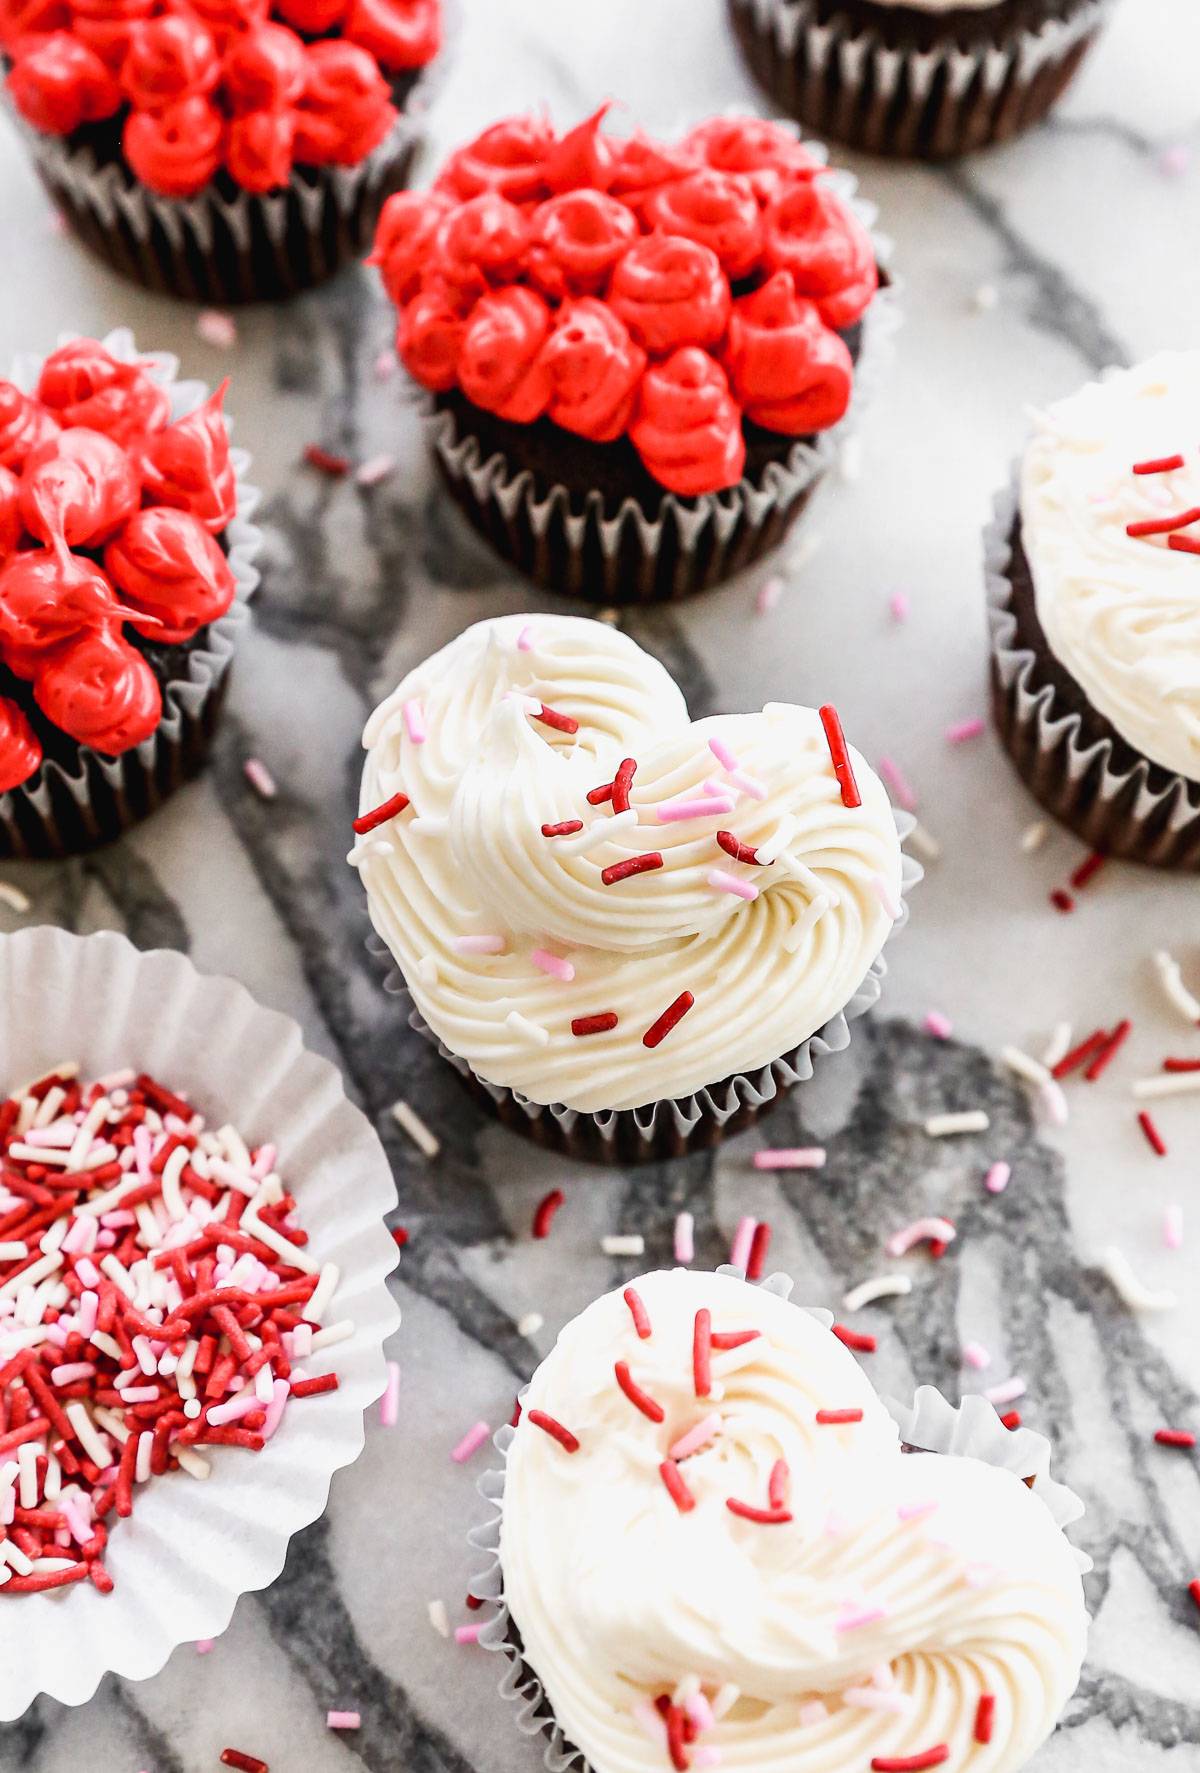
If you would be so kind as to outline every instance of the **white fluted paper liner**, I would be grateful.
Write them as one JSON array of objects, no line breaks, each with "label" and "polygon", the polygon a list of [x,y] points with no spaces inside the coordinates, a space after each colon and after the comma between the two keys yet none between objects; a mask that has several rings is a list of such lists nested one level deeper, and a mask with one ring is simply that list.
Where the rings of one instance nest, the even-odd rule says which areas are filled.
[{"label": "white fluted paper liner", "polygon": [[[500,1696],[516,1705],[516,1727],[527,1737],[546,1736],[544,1763],[549,1773],[596,1773],[589,1760],[567,1740],[554,1717],[540,1679],[524,1659],[516,1635],[520,1631],[505,1602],[500,1546],[508,1454],[517,1429],[505,1424],[492,1439],[502,1464],[485,1472],[476,1487],[492,1512],[486,1521],[468,1532],[468,1544],[487,1555],[487,1566],[471,1579],[471,1593],[495,1608],[477,1638],[482,1649],[502,1655],[505,1666],[499,1682]],[[897,1424],[902,1441],[925,1450],[974,1458],[1010,1471],[1022,1479],[1035,1474],[1034,1495],[1040,1498],[1061,1530],[1084,1515],[1084,1504],[1071,1490],[1049,1478],[1050,1445],[1042,1436],[1024,1428],[1011,1432],[1003,1427],[993,1407],[981,1398],[968,1398],[955,1408],[933,1387],[920,1387],[909,1407],[881,1399]],[[778,1272],[761,1282],[762,1289],[789,1300],[794,1285],[790,1277]],[[821,1308],[799,1307],[827,1328],[834,1322],[832,1313]],[[744,1270],[723,1264],[715,1272],[744,1280]],[[1091,1568],[1091,1560],[1072,1547],[1082,1574]]]},{"label": "white fluted paper liner", "polygon": [[[1053,684],[1038,680],[1038,654],[1019,643],[1010,576],[1013,528],[1019,507],[1019,463],[1009,485],[995,497],[993,517],[984,530],[984,557],[988,621],[999,716],[1003,708],[1003,738],[1029,788],[1047,809],[1100,850],[1164,866],[1200,870],[1200,785],[1142,759],[1126,769],[1113,765],[1111,739],[1085,740],[1079,713],[1062,710]],[[1039,759],[1038,779],[1030,780],[1019,753]],[[1151,787],[1151,773],[1158,781],[1167,778],[1161,787]]]},{"label": "white fluted paper liner", "polygon": [[[181,742],[229,671],[238,637],[248,621],[248,605],[261,579],[256,562],[263,534],[249,521],[260,500],[259,491],[247,482],[251,459],[246,451],[232,447],[230,457],[237,481],[237,509],[223,536],[236,587],[234,601],[226,613],[208,626],[205,646],[179,650],[180,676],[169,678],[163,688],[163,714],[157,731],[125,755],[111,758],[89,747],[80,746],[74,768],[47,758],[33,778],[8,794],[0,794],[0,851],[6,835],[18,855],[23,849],[16,812],[18,800],[28,804],[51,832],[56,824],[55,795],[68,795],[82,812],[87,808],[94,779],[99,779],[116,798],[126,797],[134,770],[140,768],[146,781],[153,780],[159,761]],[[200,381],[178,380],[179,360],[171,353],[138,351],[132,331],[122,327],[107,334],[101,342],[120,362],[140,362],[152,379],[168,390],[171,404],[170,422],[174,423],[199,409],[212,391]],[[15,359],[11,380],[26,393],[35,390],[46,357],[24,352]],[[69,332],[59,336],[59,347],[82,335]]]},{"label": "white fluted paper liner", "polygon": [[[479,1078],[467,1061],[446,1046],[417,1011],[405,981],[386,944],[374,932],[367,940],[368,951],[386,968],[384,991],[409,1002],[409,1026],[429,1040],[460,1075],[472,1077],[494,1102],[515,1101],[530,1122],[548,1114],[566,1134],[580,1121],[593,1124],[607,1143],[615,1139],[620,1121],[632,1121],[642,1139],[653,1139],[660,1116],[669,1115],[677,1135],[685,1137],[706,1118],[723,1127],[743,1107],[759,1109],[797,1083],[807,1082],[813,1074],[815,1058],[845,1050],[851,1042],[850,1023],[865,1015],[878,1002],[887,970],[885,951],[876,958],[861,985],[842,1010],[814,1034],[781,1058],[751,1074],[738,1074],[684,1098],[666,1099],[632,1110],[608,1110],[585,1114],[564,1104],[540,1105],[521,1093]],[[893,931],[903,928],[910,915],[907,896],[925,873],[917,860],[902,851],[901,905]],[[903,843],[917,823],[911,815],[894,809],[897,832]]]},{"label": "white fluted paper liner", "polygon": [[[745,530],[760,531],[777,513],[788,511],[837,462],[856,437],[863,415],[886,378],[895,352],[895,335],[902,322],[902,282],[891,269],[893,240],[877,228],[878,206],[859,195],[855,176],[841,167],[829,172],[826,180],[870,233],[877,264],[887,275],[862,318],[862,344],[855,365],[850,405],[842,420],[810,440],[796,439],[784,460],[768,463],[758,485],[745,477],[734,487],[685,499],[665,490],[655,515],[648,515],[634,497],[624,499],[613,514],[606,515],[604,494],[596,488],[584,495],[581,510],[572,510],[573,491],[560,482],[539,498],[532,470],[515,468],[501,451],[485,455],[476,436],[460,436],[455,414],[437,410],[432,394],[419,401],[433,451],[449,481],[466,486],[478,507],[494,506],[499,521],[510,525],[523,518],[537,546],[545,545],[552,529],[561,532],[573,554],[580,555],[589,539],[597,546],[604,568],[604,593],[584,593],[595,602],[629,603],[658,601],[663,593],[629,596],[631,548],[648,567],[650,580],[666,536],[671,538],[683,562],[697,562],[703,550],[719,559]],[[805,139],[804,147],[819,163],[829,161],[825,145]],[[707,585],[711,576],[697,564],[694,574]]]},{"label": "white fluted paper liner", "polygon": [[88,1700],[106,1672],[138,1680],[157,1673],[177,1646],[224,1632],[239,1596],[269,1584],[281,1571],[289,1539],[323,1513],[333,1473],[354,1461],[364,1445],[364,1412],[385,1390],[384,1341],[400,1322],[386,1282],[399,1254],[383,1222],[397,1195],[381,1143],[362,1114],[346,1100],[336,1067],[304,1048],[298,1024],[259,1005],[231,979],[201,976],[186,958],[174,952],[139,953],[124,937],[109,932],[83,937],[43,926],[0,937],[0,1091],[9,1089],[72,1058],[92,1077],[130,1066],[150,1071],[170,1088],[185,1092],[214,1126],[230,1120],[249,1141],[277,1143],[280,1175],[296,1197],[313,1257],[342,1270],[328,1321],[353,1320],[353,1336],[304,1363],[306,1370],[338,1373],[339,1390],[289,1405],[277,1434],[258,1455],[233,1448],[207,1449],[213,1471],[203,1482],[177,1471],[140,1485],[134,1514],[114,1527],[105,1560],[116,1586],[106,1597],[85,1583],[57,1593],[0,1598],[0,1720],[17,1719],[40,1692],[72,1706]]}]

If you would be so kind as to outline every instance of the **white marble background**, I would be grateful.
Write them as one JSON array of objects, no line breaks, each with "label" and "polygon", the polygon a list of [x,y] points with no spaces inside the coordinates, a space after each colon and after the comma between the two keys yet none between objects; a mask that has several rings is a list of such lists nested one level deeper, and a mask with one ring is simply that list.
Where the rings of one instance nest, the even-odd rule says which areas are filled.
[{"label": "white marble background", "polygon": [[[908,316],[893,377],[868,424],[859,477],[832,490],[805,532],[821,542],[770,616],[756,616],[754,584],[737,585],[634,631],[669,655],[682,648],[712,707],[758,706],[770,698],[835,699],[863,750],[895,756],[921,791],[920,817],[945,846],[894,954],[885,1009],[915,1024],[936,1005],[963,1041],[993,1054],[1005,1040],[1034,1048],[1061,1017],[1085,1031],[1128,1012],[1137,1024],[1128,1060],[1075,1102],[1069,1127],[1042,1137],[1064,1157],[1071,1249],[1040,1252],[1076,1272],[1049,1325],[1068,1408],[1065,1475],[1089,1497],[1092,1552],[1120,1525],[1122,1548],[1105,1566],[1087,1683],[1037,1773],[1158,1773],[1199,1766],[1200,1622],[1177,1593],[1200,1568],[1196,1467],[1186,1456],[1149,1478],[1143,1444],[1158,1418],[1129,1398],[1167,1373],[1178,1408],[1196,1409],[1197,1106],[1187,1099],[1161,1108],[1170,1158],[1152,1159],[1135,1125],[1127,1082],[1187,1036],[1156,994],[1148,955],[1165,944],[1200,978],[1196,882],[1113,865],[1062,919],[1046,903],[1082,852],[1065,833],[1025,857],[1018,837],[1037,812],[991,737],[951,749],[943,728],[985,708],[979,531],[1022,435],[1024,407],[1065,392],[1106,364],[1200,341],[1200,9],[1194,0],[1123,0],[1109,35],[1051,125],[949,172],[851,160],[897,242]],[[200,343],[190,310],[122,285],[62,238],[6,124],[0,122],[0,359],[74,331],[131,323],[143,343],[178,350],[192,375],[235,378],[230,404],[267,496],[271,563],[259,623],[236,675],[222,764],[100,864],[4,869],[34,900],[30,919],[129,928],[139,941],[186,944],[200,966],[234,972],[353,1072],[344,1029],[357,1018],[369,1033],[376,1109],[405,1082],[387,1072],[395,1022],[367,973],[337,966],[359,938],[342,927],[356,901],[340,867],[354,744],[369,698],[476,613],[537,605],[433,499],[413,415],[368,370],[388,334],[388,311],[370,279],[353,273],[319,298],[243,316],[233,353]],[[532,1249],[523,1238],[530,1207],[561,1167],[473,1119],[469,1147],[429,1177],[392,1141],[400,1182],[445,1264],[413,1254],[401,1278],[406,1414],[401,1431],[371,1433],[363,1460],[336,1483],[327,1529],[305,1536],[273,1596],[246,1601],[212,1657],[179,1651],[161,1677],[136,1689],[113,1683],[79,1713],[44,1704],[0,1735],[0,1766],[59,1773],[88,1764],[107,1773],[206,1773],[227,1741],[261,1754],[276,1773],[531,1773],[541,1762],[495,1701],[492,1660],[444,1644],[425,1623],[427,1599],[441,1594],[457,1618],[472,1563],[462,1538],[478,1512],[470,1471],[450,1467],[447,1449],[475,1416],[506,1417],[517,1368],[510,1331],[490,1348],[477,1301],[492,1301],[505,1326],[531,1308],[556,1323],[618,1277],[596,1240],[675,1188],[677,1179],[592,1178],[563,1237]],[[545,102],[564,124],[612,93],[651,129],[758,99],[729,41],[719,0],[459,0],[461,23],[432,123],[437,151],[504,112]],[[910,1137],[890,1142],[869,1211],[882,1233],[964,1181]],[[1118,1241],[1148,1280],[1180,1292],[1181,1309],[1125,1332],[1118,1311],[1096,1317],[1088,1264]],[[1007,1371],[1026,1357],[989,1268],[965,1252],[949,1328],[987,1341]],[[301,444],[315,438],[363,457],[390,448],[402,459],[372,518],[352,486],[335,489],[296,468]],[[722,1236],[744,1209],[779,1217],[773,1184],[748,1179],[746,1139],[704,1171]],[[776,1252],[814,1303],[833,1303],[853,1274],[822,1258],[798,1218],[783,1225]],[[869,1054],[862,1043],[804,1107],[810,1131],[852,1130]],[[880,1317],[879,1382],[898,1389],[948,1374],[918,1366]],[[1012,1183],[1007,1209],[1030,1220],[1063,1173],[1045,1153]],[[265,758],[284,792],[275,808],[255,804],[235,765],[250,748]],[[1195,1224],[1183,1254],[1163,1250],[1162,1209],[1179,1200]],[[328,1736],[325,1706],[360,1704],[361,1737]],[[466,1119],[452,1087],[435,1078],[431,1117]],[[898,589],[911,596],[911,620],[894,625],[887,600]],[[296,545],[318,534],[319,559]]]}]

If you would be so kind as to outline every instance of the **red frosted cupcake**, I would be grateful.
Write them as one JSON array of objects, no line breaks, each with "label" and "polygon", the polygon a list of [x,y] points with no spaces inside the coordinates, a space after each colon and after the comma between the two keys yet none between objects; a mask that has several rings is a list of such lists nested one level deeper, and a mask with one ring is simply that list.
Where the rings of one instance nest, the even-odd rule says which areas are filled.
[{"label": "red frosted cupcake", "polygon": [[842,437],[888,320],[878,246],[841,180],[786,127],[745,117],[707,121],[674,145],[601,133],[602,110],[562,137],[539,115],[500,122],[450,158],[430,192],[394,195],[383,210],[373,258],[399,311],[396,349],[411,375],[429,393],[438,463],[457,502],[502,554],[543,585],[610,604],[679,598],[721,581],[777,544],[802,509]]},{"label": "red frosted cupcake", "polygon": [[7,92],[46,187],[79,236],[117,270],[152,288],[204,301],[233,302],[279,297],[316,284],[366,249],[383,200],[403,186],[416,149],[419,77],[441,47],[441,0],[0,0],[0,47],[7,70]]},{"label": "red frosted cupcake", "polygon": [[196,385],[174,384],[170,360],[138,358],[127,334],[101,342],[84,338],[68,341],[36,368],[26,390],[15,381],[0,382],[0,856],[67,854],[109,839],[149,811],[202,764],[219,710],[243,604],[258,579],[251,564],[258,537],[244,520],[252,501],[240,482],[246,459],[231,451],[223,413],[224,385],[208,398]]}]

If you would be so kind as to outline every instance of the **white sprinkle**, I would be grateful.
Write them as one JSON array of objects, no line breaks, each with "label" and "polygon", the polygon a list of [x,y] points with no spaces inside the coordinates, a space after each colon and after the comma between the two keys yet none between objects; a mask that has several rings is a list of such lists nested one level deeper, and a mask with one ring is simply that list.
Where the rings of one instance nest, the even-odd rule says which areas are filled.
[{"label": "white sprinkle", "polygon": [[1058,1081],[1050,1077],[1038,1089],[1038,1104],[1044,1119],[1050,1126],[1061,1127],[1066,1125],[1070,1117],[1069,1107],[1065,1093]]},{"label": "white sprinkle", "polygon": [[1045,1065],[1014,1046],[1008,1045],[1001,1049],[1001,1061],[1010,1070],[1023,1079],[1039,1087],[1043,1087],[1051,1081],[1049,1071]]},{"label": "white sprinkle", "polygon": [[890,887],[880,874],[876,874],[871,877],[871,886],[886,914],[895,922],[899,920],[903,911],[894,896]]},{"label": "white sprinkle", "polygon": [[988,1389],[982,1394],[986,1400],[996,1406],[1008,1405],[1015,1402],[1026,1394],[1028,1388],[1025,1379],[1019,1376],[1014,1377]]},{"label": "white sprinkle", "polygon": [[645,1251],[645,1240],[641,1234],[607,1235],[601,1239],[601,1248],[604,1255],[634,1257],[643,1255]]},{"label": "white sprinkle", "polygon": [[1108,1246],[1102,1254],[1101,1267],[1125,1304],[1135,1310],[1151,1312],[1168,1311],[1176,1308],[1178,1301],[1175,1295],[1168,1291],[1156,1291],[1143,1284],[1134,1272],[1125,1254],[1117,1246]]},{"label": "white sprinkle", "polygon": [[674,1232],[674,1255],[677,1262],[688,1264],[694,1259],[694,1215],[685,1211],[679,1213],[676,1218]]},{"label": "white sprinkle", "polygon": [[340,1270],[336,1264],[327,1262],[321,1268],[317,1284],[307,1303],[302,1308],[302,1316],[306,1321],[319,1326],[333,1298],[340,1280]]},{"label": "white sprinkle", "polygon": [[625,812],[596,819],[581,832],[556,842],[555,855],[582,855],[608,841],[621,832],[638,826],[639,816],[636,807]]},{"label": "white sprinkle", "polygon": [[397,465],[395,457],[389,454],[378,454],[369,458],[358,467],[355,472],[356,483],[365,487],[372,487],[381,483],[393,473]]},{"label": "white sprinkle", "polygon": [[404,1100],[400,1099],[393,1103],[389,1111],[396,1122],[425,1156],[431,1159],[437,1157],[440,1151],[440,1142],[420,1117]]},{"label": "white sprinkle", "polygon": [[1162,988],[1173,1007],[1177,1009],[1183,1018],[1193,1025],[1200,1023],[1200,1003],[1184,983],[1179,963],[1165,949],[1154,952],[1153,960]]},{"label": "white sprinkle", "polygon": [[776,574],[767,578],[760,587],[757,594],[755,604],[756,613],[761,616],[768,614],[777,606],[785,589],[785,582],[780,575]]},{"label": "white sprinkle", "polygon": [[1019,847],[1023,853],[1031,854],[1039,850],[1048,835],[1048,826],[1046,821],[1040,820],[1032,823],[1024,830],[1019,841]]},{"label": "white sprinkle", "polygon": [[711,1707],[714,1718],[719,1719],[725,1716],[739,1700],[741,1691],[739,1686],[732,1682],[726,1682],[718,1689],[711,1702]]},{"label": "white sprinkle", "polygon": [[467,955],[494,955],[504,952],[506,944],[504,936],[499,934],[478,933],[458,936],[453,939],[452,945],[456,952]]},{"label": "white sprinkle", "polygon": [[548,1029],[530,1020],[517,1010],[512,1010],[505,1018],[505,1025],[516,1035],[528,1043],[543,1047],[548,1046],[551,1037]]},{"label": "white sprinkle", "polygon": [[1071,1022],[1060,1021],[1055,1027],[1043,1053],[1041,1063],[1050,1072],[1069,1051],[1072,1043],[1073,1030]]},{"label": "white sprinkle", "polygon": [[544,1317],[539,1312],[529,1312],[518,1320],[517,1328],[518,1334],[524,1337],[531,1337],[537,1334],[542,1328],[544,1324]]},{"label": "white sprinkle", "polygon": [[765,866],[774,862],[787,846],[797,830],[798,822],[794,815],[790,814],[784,816],[771,834],[761,843],[756,846],[756,854],[760,864]]},{"label": "white sprinkle", "polygon": [[942,846],[918,821],[914,826],[907,840],[910,848],[929,862],[937,862],[942,856]]},{"label": "white sprinkle", "polygon": [[940,1216],[932,1216],[919,1219],[889,1237],[885,1246],[888,1256],[896,1257],[904,1254],[918,1243],[926,1240],[949,1243],[955,1240],[957,1233],[952,1223]]},{"label": "white sprinkle", "polygon": [[819,894],[806,905],[804,910],[783,937],[783,950],[788,953],[796,952],[813,929],[832,907],[832,901],[827,894]]},{"label": "white sprinkle", "polygon": [[238,334],[236,322],[231,315],[214,309],[200,311],[195,324],[196,335],[204,342],[219,349],[231,349],[237,344]]},{"label": "white sprinkle", "polygon": [[906,1275],[896,1274],[872,1277],[848,1291],[843,1297],[842,1303],[845,1310],[853,1313],[882,1298],[908,1295],[912,1290],[912,1279]]},{"label": "white sprinkle", "polygon": [[0,881],[0,902],[19,915],[26,913],[31,909],[31,902],[27,895],[14,885],[8,882]]},{"label": "white sprinkle", "polygon": [[430,1623],[436,1632],[445,1639],[450,1639],[450,1624],[446,1604],[440,1599],[433,1599],[428,1604],[428,1615]]},{"label": "white sprinkle", "polygon": [[933,1138],[986,1131],[990,1123],[987,1113],[981,1109],[932,1115],[925,1121],[925,1133]]},{"label": "white sprinkle", "polygon": [[251,786],[260,797],[266,800],[273,800],[278,794],[277,786],[266,765],[258,757],[250,757],[243,762],[243,770],[245,777]]}]

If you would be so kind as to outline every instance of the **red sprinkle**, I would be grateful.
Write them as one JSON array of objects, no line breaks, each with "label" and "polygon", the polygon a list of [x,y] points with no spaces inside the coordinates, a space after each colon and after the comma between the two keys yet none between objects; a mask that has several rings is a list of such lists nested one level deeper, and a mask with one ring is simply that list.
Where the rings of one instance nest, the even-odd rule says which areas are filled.
[{"label": "red sprinkle", "polygon": [[815,1419],[818,1425],[846,1425],[860,1423],[863,1419],[863,1410],[856,1408],[846,1408],[842,1409],[822,1409],[817,1411]]},{"label": "red sprinkle", "polygon": [[1168,1153],[1168,1149],[1151,1115],[1148,1111],[1143,1110],[1138,1113],[1138,1122],[1148,1143],[1157,1155],[1164,1158]]},{"label": "red sprinkle", "polygon": [[391,1234],[393,1239],[398,1248],[404,1248],[407,1244],[409,1240],[409,1233],[405,1227],[393,1227]]},{"label": "red sprinkle", "polygon": [[316,444],[310,444],[304,448],[303,459],[309,465],[333,477],[342,477],[348,472],[350,464],[347,457],[333,453]]},{"label": "red sprinkle", "polygon": [[532,1236],[537,1239],[548,1237],[554,1217],[565,1201],[564,1190],[556,1188],[548,1193],[537,1206],[533,1219]]},{"label": "red sprinkle", "polygon": [[1052,891],[1049,895],[1049,900],[1053,907],[1064,914],[1073,912],[1075,905],[1072,896],[1066,891],[1060,888]]},{"label": "red sprinkle", "polygon": [[298,1398],[319,1395],[337,1390],[340,1385],[336,1374],[330,1373],[324,1375],[301,1379],[291,1379],[291,1396]]},{"label": "red sprinkle", "polygon": [[1104,853],[1097,851],[1088,856],[1074,871],[1070,877],[1070,885],[1077,890],[1082,889],[1102,869],[1107,858]]},{"label": "red sprinkle", "polygon": [[772,1510],[783,1508],[786,1503],[790,1480],[790,1470],[786,1460],[780,1457],[774,1463],[768,1480],[768,1499]]},{"label": "red sprinkle", "polygon": [[1196,1445],[1197,1438],[1194,1432],[1184,1430],[1164,1428],[1155,1432],[1154,1439],[1157,1444],[1176,1448],[1189,1449]]},{"label": "red sprinkle", "polygon": [[788,1524],[794,1517],[788,1509],[780,1507],[761,1508],[743,1502],[736,1498],[726,1498],[726,1508],[740,1518],[759,1524]]},{"label": "red sprinkle", "polygon": [[663,866],[663,858],[660,852],[647,852],[606,867],[601,871],[601,879],[604,885],[611,885],[642,873],[659,869]]},{"label": "red sprinkle", "polygon": [[711,1389],[711,1357],[712,1345],[711,1312],[706,1309],[699,1309],[695,1316],[693,1342],[693,1370],[695,1395],[700,1398],[709,1396]]},{"label": "red sprinkle", "polygon": [[1171,471],[1184,467],[1184,457],[1181,453],[1150,459],[1134,464],[1131,471],[1136,475],[1148,475]]},{"label": "red sprinkle", "polygon": [[974,1727],[974,1738],[977,1743],[985,1745],[991,1742],[993,1733],[995,1708],[995,1696],[989,1693],[985,1693],[980,1696],[976,1711]]},{"label": "red sprinkle", "polygon": [[1106,1043],[1092,1060],[1084,1074],[1086,1080],[1090,1082],[1095,1081],[1102,1075],[1126,1041],[1132,1029],[1132,1022],[1127,1018],[1123,1018],[1116,1026],[1107,1038]]},{"label": "red sprinkle", "polygon": [[877,1340],[874,1335],[858,1332],[840,1323],[834,1323],[831,1327],[832,1333],[849,1348],[858,1352],[875,1353],[877,1348]]},{"label": "red sprinkle", "polygon": [[758,1338],[762,1332],[754,1330],[732,1332],[713,1332],[709,1341],[714,1352],[731,1350],[742,1346]]},{"label": "red sprinkle", "polygon": [[691,991],[683,991],[643,1035],[643,1045],[649,1049],[655,1049],[673,1029],[694,1004],[695,1000]]},{"label": "red sprinkle", "polygon": [[573,1018],[571,1024],[572,1034],[577,1037],[584,1037],[589,1035],[610,1032],[618,1026],[618,1016],[612,1012],[604,1012],[591,1015]]},{"label": "red sprinkle", "polygon": [[1002,1425],[1010,1431],[1014,1431],[1021,1426],[1022,1420],[1020,1413],[1015,1409],[1006,1413],[999,1418]]},{"label": "red sprinkle", "polygon": [[571,835],[583,829],[583,820],[572,819],[550,824],[541,824],[541,834],[547,838],[553,838]]},{"label": "red sprinkle", "polygon": [[878,1756],[873,1758],[870,1764],[873,1773],[924,1773],[924,1770],[942,1765],[949,1759],[950,1751],[948,1744],[940,1744],[928,1750],[909,1757],[896,1757]]},{"label": "red sprinkle", "polygon": [[1173,534],[1168,537],[1167,547],[1172,551],[1185,552],[1192,554],[1200,554],[1200,540],[1181,534]]},{"label": "red sprinkle", "polygon": [[465,1604],[468,1609],[473,1611],[481,1609],[484,1603],[482,1599],[476,1596],[472,1593],[468,1593],[465,1598]]},{"label": "red sprinkle", "polygon": [[616,771],[612,785],[612,806],[614,814],[630,811],[630,791],[637,767],[636,759],[626,758],[621,763]]},{"label": "red sprinkle", "polygon": [[686,1751],[688,1715],[682,1708],[668,1701],[663,1714],[667,1731],[668,1751],[675,1773],[686,1773],[690,1766],[690,1761]]},{"label": "red sprinkle", "polygon": [[723,851],[739,862],[760,865],[756,847],[744,843],[728,830],[719,830],[716,834],[716,841]]},{"label": "red sprinkle", "polygon": [[631,1314],[638,1337],[643,1340],[649,1339],[652,1333],[651,1321],[641,1298],[634,1288],[630,1287],[624,1290],[623,1297]]},{"label": "red sprinkle", "polygon": [[1172,1073],[1183,1073],[1200,1071],[1200,1059],[1188,1059],[1173,1057],[1169,1057],[1163,1060],[1162,1070]]},{"label": "red sprinkle", "polygon": [[1105,1029],[1096,1030],[1086,1039],[1068,1052],[1052,1069],[1051,1074],[1054,1079],[1060,1080],[1081,1066],[1112,1038]]},{"label": "red sprinkle", "polygon": [[566,734],[575,734],[579,729],[579,723],[575,718],[548,707],[543,703],[532,718]]},{"label": "red sprinkle", "polygon": [[269,1773],[268,1763],[235,1748],[227,1747],[222,1752],[220,1759],[222,1765],[238,1770],[238,1773]]},{"label": "red sprinkle", "polygon": [[1200,507],[1195,507],[1161,518],[1142,520],[1126,525],[1126,534],[1133,538],[1139,538],[1174,532],[1200,520]]},{"label": "red sprinkle", "polygon": [[619,1360],[614,1366],[614,1371],[619,1387],[632,1404],[652,1422],[661,1423],[665,1418],[665,1411],[662,1405],[650,1396],[632,1377],[628,1363]]},{"label": "red sprinkle", "polygon": [[355,833],[362,835],[372,831],[392,818],[409,806],[410,800],[406,794],[398,792],[389,799],[370,811],[354,819],[352,827]]},{"label": "red sprinkle", "polygon": [[676,1463],[670,1460],[663,1460],[658,1467],[660,1476],[680,1513],[690,1512],[695,1506],[695,1499],[685,1482]]},{"label": "red sprinkle", "polygon": [[766,1221],[758,1221],[754,1232],[747,1263],[746,1277],[748,1281],[755,1282],[761,1279],[772,1234],[771,1227]]},{"label": "red sprinkle", "polygon": [[840,787],[843,805],[848,808],[857,808],[862,804],[849,755],[841,721],[836,709],[831,705],[823,705],[819,712],[829,748],[835,776]]},{"label": "red sprinkle", "polygon": [[611,801],[614,787],[612,782],[598,786],[587,793],[586,798],[590,805],[599,805]]},{"label": "red sprinkle", "polygon": [[579,1450],[580,1442],[574,1434],[554,1418],[539,1410],[531,1410],[526,1413],[526,1420],[543,1430],[555,1440],[569,1453],[573,1454]]},{"label": "red sprinkle", "polygon": [[1200,1579],[1196,1579],[1189,1583],[1188,1587],[1188,1591],[1197,1608],[1200,1608]]}]

